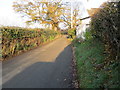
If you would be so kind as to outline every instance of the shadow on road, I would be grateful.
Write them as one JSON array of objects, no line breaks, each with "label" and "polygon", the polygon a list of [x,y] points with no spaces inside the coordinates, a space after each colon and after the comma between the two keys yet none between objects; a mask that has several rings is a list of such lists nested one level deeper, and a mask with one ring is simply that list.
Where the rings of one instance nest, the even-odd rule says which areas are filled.
[{"label": "shadow on road", "polygon": [[57,57],[54,62],[36,62],[23,70],[23,71],[20,72],[15,76],[9,80],[5,83],[3,84],[3,88],[69,88],[73,86],[71,86],[72,76],[71,71],[72,53],[71,47],[69,44],[68,46],[64,48],[64,49]]}]

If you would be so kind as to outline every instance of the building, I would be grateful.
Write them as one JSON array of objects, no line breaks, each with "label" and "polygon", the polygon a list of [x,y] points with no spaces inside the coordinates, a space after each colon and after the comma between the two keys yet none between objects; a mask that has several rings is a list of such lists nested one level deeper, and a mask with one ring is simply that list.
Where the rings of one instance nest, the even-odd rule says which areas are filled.
[{"label": "building", "polygon": [[85,39],[84,34],[85,33],[87,28],[89,27],[91,19],[92,16],[100,10],[100,8],[92,8],[88,10],[87,8],[87,10],[88,16],[80,19],[82,21],[81,25],[78,26],[76,31],[76,35],[78,39],[79,38]]}]

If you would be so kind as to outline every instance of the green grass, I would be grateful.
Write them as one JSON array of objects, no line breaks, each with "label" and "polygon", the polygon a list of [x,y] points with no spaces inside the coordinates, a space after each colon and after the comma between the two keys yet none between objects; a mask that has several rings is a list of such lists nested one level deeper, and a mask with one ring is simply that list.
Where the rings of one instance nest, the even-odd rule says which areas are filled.
[{"label": "green grass", "polygon": [[105,58],[108,56],[103,53],[104,51],[104,44],[101,44],[103,43],[99,41],[101,40],[93,39],[89,39],[91,40],[84,41],[84,42],[80,44],[81,43],[76,42],[72,45],[77,48],[75,50],[75,54],[77,62],[77,67],[78,73],[77,71],[79,81],[80,83],[80,88],[117,88],[119,87],[118,74],[119,74],[118,71],[118,65],[115,65],[115,62],[112,63],[108,65],[104,65],[103,63],[105,62]]}]

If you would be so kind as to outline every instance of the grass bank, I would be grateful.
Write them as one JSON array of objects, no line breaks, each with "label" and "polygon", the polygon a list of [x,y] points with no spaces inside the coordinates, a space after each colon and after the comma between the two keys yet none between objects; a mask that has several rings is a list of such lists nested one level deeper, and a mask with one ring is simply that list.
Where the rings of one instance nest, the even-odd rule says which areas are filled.
[{"label": "grass bank", "polygon": [[104,53],[104,45],[100,40],[94,39],[93,38],[88,40],[87,40],[82,43],[76,42],[73,43],[73,45],[75,48],[75,55],[77,66],[77,71],[78,79],[80,83],[79,83],[80,88],[120,88],[119,78],[118,67],[118,62],[112,62],[108,64],[105,64],[105,59],[107,56],[108,55]]}]

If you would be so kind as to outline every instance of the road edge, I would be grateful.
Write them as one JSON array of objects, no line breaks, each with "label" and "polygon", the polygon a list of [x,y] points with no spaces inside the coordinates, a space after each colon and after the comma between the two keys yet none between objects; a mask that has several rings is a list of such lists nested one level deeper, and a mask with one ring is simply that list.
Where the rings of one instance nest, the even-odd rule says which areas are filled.
[{"label": "road edge", "polygon": [[80,88],[79,84],[80,86],[78,79],[77,70],[77,66],[75,54],[75,48],[72,44],[71,48],[72,47],[73,58],[72,59],[72,65],[73,71],[72,78],[73,76],[72,84],[74,88]]}]

